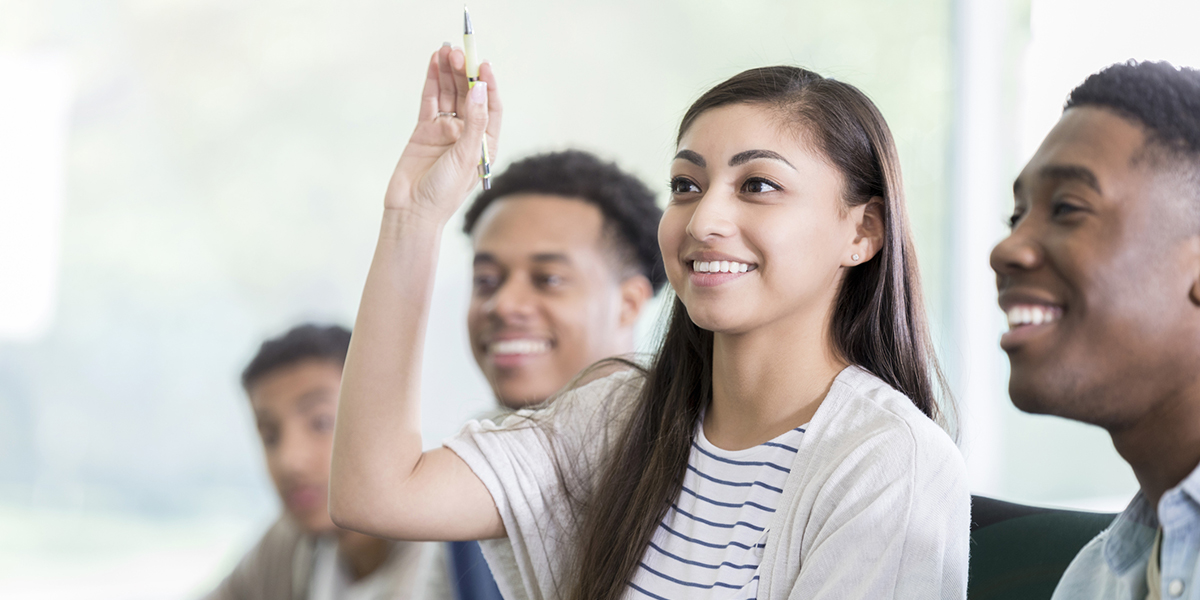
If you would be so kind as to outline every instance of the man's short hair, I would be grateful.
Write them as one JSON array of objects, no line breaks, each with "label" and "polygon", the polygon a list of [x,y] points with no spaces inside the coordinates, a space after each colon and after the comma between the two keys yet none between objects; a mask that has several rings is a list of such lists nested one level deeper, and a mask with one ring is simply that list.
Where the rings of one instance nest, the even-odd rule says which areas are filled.
[{"label": "man's short hair", "polygon": [[347,355],[351,332],[346,328],[336,325],[323,326],[307,323],[294,327],[280,336],[264,341],[254,357],[242,372],[241,379],[243,388],[247,391],[267,374],[299,363],[310,359],[325,360],[343,366]]},{"label": "man's short hair", "polygon": [[1200,71],[1190,68],[1177,68],[1166,62],[1140,62],[1131,60],[1125,63],[1114,64],[1090,76],[1071,92],[1064,106],[1064,110],[1081,106],[1095,106],[1107,108],[1128,119],[1141,124],[1147,131],[1147,142],[1161,147],[1176,157],[1194,158],[1200,156]]},{"label": "man's short hair", "polygon": [[657,241],[657,227],[663,211],[655,203],[655,194],[636,177],[622,170],[614,163],[606,162],[587,152],[576,150],[568,150],[531,156],[513,164],[501,174],[493,178],[491,189],[479,193],[466,213],[463,231],[470,235],[482,213],[496,200],[509,195],[523,193],[553,195],[579,199],[597,207],[603,215],[606,229],[627,266],[648,278],[656,292],[665,283],[666,277]]}]

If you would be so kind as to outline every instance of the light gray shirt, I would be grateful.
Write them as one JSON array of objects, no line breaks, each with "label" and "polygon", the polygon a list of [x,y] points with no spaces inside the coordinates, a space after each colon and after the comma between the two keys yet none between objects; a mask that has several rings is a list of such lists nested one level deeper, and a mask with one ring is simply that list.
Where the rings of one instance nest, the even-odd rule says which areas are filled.
[{"label": "light gray shirt", "polygon": [[1166,492],[1159,501],[1157,514],[1140,491],[1112,525],[1087,544],[1071,563],[1057,586],[1052,600],[1144,600],[1147,596],[1147,570],[1157,529],[1162,526],[1160,565],[1161,597],[1166,600],[1184,599],[1200,600],[1200,466],[1177,486]]}]

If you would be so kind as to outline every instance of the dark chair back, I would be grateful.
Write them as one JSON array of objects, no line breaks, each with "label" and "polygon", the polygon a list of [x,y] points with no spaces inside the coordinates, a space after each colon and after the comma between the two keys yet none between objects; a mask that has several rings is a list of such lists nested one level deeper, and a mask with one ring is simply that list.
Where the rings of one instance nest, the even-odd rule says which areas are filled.
[{"label": "dark chair back", "polygon": [[1022,505],[980,496],[972,496],[972,514],[968,593],[968,600],[1048,600],[1066,568],[1083,546],[1111,524],[1116,514],[1064,510]]}]

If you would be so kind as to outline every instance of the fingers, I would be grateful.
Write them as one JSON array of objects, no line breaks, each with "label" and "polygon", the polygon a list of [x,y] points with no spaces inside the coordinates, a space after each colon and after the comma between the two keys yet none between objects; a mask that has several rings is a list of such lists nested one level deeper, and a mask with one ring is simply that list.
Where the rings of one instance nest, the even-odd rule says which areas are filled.
[{"label": "fingers", "polygon": [[436,52],[431,56],[427,71],[426,78],[421,99],[418,121],[428,121],[434,119],[439,109],[439,76],[438,53]]},{"label": "fingers", "polygon": [[457,95],[454,78],[451,68],[450,57],[452,50],[450,46],[444,45],[437,52],[439,71],[439,96],[437,112],[456,112],[455,106]]},{"label": "fingers", "polygon": [[497,153],[497,143],[500,134],[503,110],[498,88],[496,84],[494,71],[490,62],[485,61],[480,65],[479,76],[480,81],[487,84],[487,97],[488,119],[486,130],[489,146],[493,159]]},{"label": "fingers", "polygon": [[480,161],[483,142],[489,119],[488,108],[488,83],[480,81],[466,95],[464,103],[460,105],[459,115],[464,121],[464,128],[452,150],[458,163],[464,167],[468,166],[473,169]]},{"label": "fingers", "polygon": [[457,96],[457,105],[461,107],[467,103],[467,95],[470,87],[466,71],[466,63],[464,51],[455,47],[448,57],[451,65]]}]

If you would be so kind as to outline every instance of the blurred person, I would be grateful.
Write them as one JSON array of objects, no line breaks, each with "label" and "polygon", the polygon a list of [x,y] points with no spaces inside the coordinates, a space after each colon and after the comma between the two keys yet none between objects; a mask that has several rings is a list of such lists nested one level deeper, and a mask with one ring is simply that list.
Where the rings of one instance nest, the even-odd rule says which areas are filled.
[{"label": "blurred person", "polygon": [[1141,489],[1112,525],[1084,547],[1065,572],[1053,596],[1056,600],[1172,598],[1200,599],[1200,377],[1200,72],[1163,63],[1130,61],[1094,73],[1070,93],[1060,119],[1015,181],[1011,234],[992,250],[991,265],[997,274],[999,304],[1008,316],[1009,330],[1000,341],[1012,364],[1009,391],[1014,405],[1026,412],[1054,415],[1104,427],[1135,474]]},{"label": "blurred person", "polygon": [[336,527],[328,515],[328,491],[333,431],[343,367],[351,334],[345,327],[304,324],[263,343],[242,374],[242,384],[248,396],[265,454],[268,471],[284,505],[284,512],[220,585],[205,598],[212,600],[335,600],[434,599],[452,598],[445,555],[440,544],[428,542],[392,542]]},{"label": "blurred person", "polygon": [[675,298],[666,336],[649,369],[627,361],[627,368],[571,389],[540,410],[521,412],[498,423],[475,422],[441,448],[422,452],[419,415],[421,357],[440,237],[453,212],[477,183],[479,145],[497,146],[502,108],[491,65],[480,67],[480,82],[469,89],[461,51],[446,48],[430,57],[418,122],[389,182],[376,252],[366,282],[343,381],[331,482],[331,514],[339,525],[401,539],[493,539],[485,547],[506,596],[544,598],[965,598],[970,502],[962,456],[938,422],[940,375],[929,340],[894,142],[876,106],[855,87],[791,66],[744,71],[702,95],[683,117],[671,172],[671,201],[660,222],[658,241]]},{"label": "blurred person", "polygon": [[[635,350],[634,327],[648,300],[666,281],[657,244],[657,224],[663,212],[656,206],[654,193],[633,175],[584,151],[570,150],[531,156],[515,163],[493,179],[491,189],[480,193],[466,212],[463,231],[470,236],[474,252],[472,296],[467,320],[473,356],[489,383],[500,406],[483,417],[497,419],[506,411],[543,403],[588,366],[607,357],[630,354]],[[449,544],[456,586],[462,600],[498,599],[500,595],[476,541],[460,541]]]},{"label": "blurred person", "polygon": [[632,175],[583,151],[571,150],[532,156],[515,163],[493,180],[492,188],[479,194],[465,214],[463,231],[470,236],[474,252],[473,292],[467,319],[472,352],[500,404],[514,410],[543,402],[591,364],[607,357],[630,354],[635,350],[634,327],[646,303],[666,281],[657,242],[657,224],[662,214],[650,189]]}]

